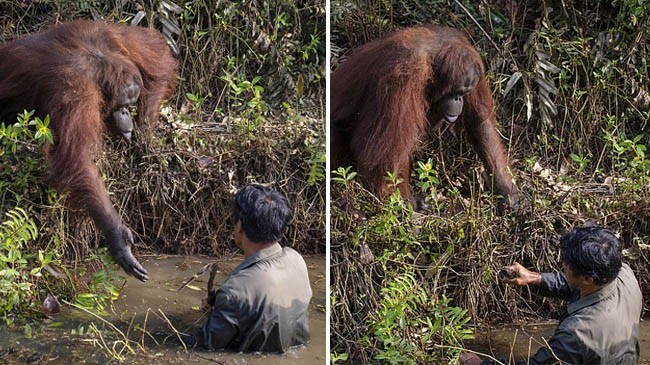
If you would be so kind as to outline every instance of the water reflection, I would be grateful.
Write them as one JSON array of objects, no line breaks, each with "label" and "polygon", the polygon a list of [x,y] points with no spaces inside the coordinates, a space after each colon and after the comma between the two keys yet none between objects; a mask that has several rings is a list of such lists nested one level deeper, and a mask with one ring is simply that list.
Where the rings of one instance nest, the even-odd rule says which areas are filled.
[{"label": "water reflection", "polygon": [[[540,347],[545,346],[547,340],[551,338],[557,325],[557,322],[548,322],[544,323],[493,327],[488,330],[477,330],[476,335],[476,339],[467,345],[467,348],[504,360],[510,359],[519,360],[532,356]],[[640,364],[650,364],[650,323],[643,321],[640,324]]]}]

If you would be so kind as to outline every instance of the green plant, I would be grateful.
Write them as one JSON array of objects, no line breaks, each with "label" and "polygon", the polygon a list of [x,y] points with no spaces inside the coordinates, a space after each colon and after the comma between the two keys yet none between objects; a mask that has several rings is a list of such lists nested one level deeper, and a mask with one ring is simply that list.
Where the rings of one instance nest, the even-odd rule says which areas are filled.
[{"label": "green plant", "polygon": [[[12,317],[29,315],[38,302],[39,291],[42,285],[46,285],[56,295],[71,295],[65,287],[68,283],[50,285],[49,278],[43,277],[42,272],[48,265],[65,268],[61,260],[61,252],[62,244],[56,233],[49,236],[46,245],[39,243],[39,228],[27,212],[35,209],[31,200],[41,182],[44,163],[41,149],[43,144],[55,142],[49,128],[50,120],[49,115],[42,119],[33,117],[35,111],[25,112],[18,115],[16,124],[0,123],[0,188],[13,193],[2,201],[2,210],[12,207],[5,214],[7,218],[0,227],[0,314],[6,323],[13,322]],[[87,308],[103,311],[107,303],[116,298],[119,291],[113,282],[117,276],[106,269],[94,274],[85,292],[77,296],[77,302]],[[57,197],[53,190],[48,189],[43,199],[49,203],[56,201]],[[104,262],[112,262],[105,253]]]},{"label": "green plant", "polygon": [[37,307],[38,291],[36,290],[44,268],[52,263],[61,264],[55,250],[34,250],[30,246],[38,237],[38,228],[35,223],[24,209],[17,207],[5,213],[5,219],[0,226],[0,315],[5,323],[9,324],[13,323],[12,314],[29,312]]},{"label": "green plant", "polygon": [[440,182],[437,171],[433,168],[433,164],[432,159],[428,159],[426,163],[421,161],[417,161],[417,165],[415,168],[414,176],[417,178],[416,185],[422,193],[426,195],[435,193],[435,188]]},{"label": "green plant", "polygon": [[35,111],[25,111],[18,115],[16,123],[0,122],[0,189],[3,193],[0,210],[5,212],[5,220],[0,227],[0,313],[5,323],[12,323],[16,316],[29,316],[38,301],[38,284],[42,276],[41,270],[53,262],[59,263],[57,247],[49,247],[42,249],[34,247],[39,236],[39,228],[27,212],[31,210],[30,194],[38,187],[43,165],[41,146],[45,143],[54,143],[49,126],[50,120],[48,115],[43,119],[33,117]]},{"label": "green plant", "polygon": [[639,19],[643,19],[650,11],[650,4],[643,0],[614,0],[611,5],[616,5],[621,7],[621,10],[618,15],[619,21],[622,25],[629,27],[637,27],[639,23]]},{"label": "green plant", "polygon": [[47,115],[42,121],[39,117],[33,118],[34,111],[25,111],[18,115],[16,123],[0,122],[0,191],[12,192],[13,201],[20,202],[38,183],[42,172],[43,160],[40,146],[46,143],[54,143],[52,134],[49,128],[50,119]]},{"label": "green plant", "polygon": [[[0,123],[0,138],[3,142],[3,155],[7,147],[11,152],[15,153],[19,145],[29,140],[35,140],[39,146],[47,142],[54,143],[52,134],[49,129],[50,119],[48,114],[42,121],[39,117],[33,118],[35,110],[30,111],[25,111],[17,115],[17,122],[12,124]],[[29,127],[35,126],[35,132]]]},{"label": "green plant", "polygon": [[344,361],[348,360],[348,354],[344,353],[341,353],[334,352],[330,353],[330,362],[331,364],[335,364],[339,362],[340,361]]},{"label": "green plant", "polygon": [[604,130],[604,137],[610,150],[610,155],[613,168],[625,177],[622,185],[629,191],[636,193],[650,180],[650,160],[647,159],[646,154],[647,147],[643,142],[646,137],[642,134],[638,134],[630,139],[624,134],[617,130],[618,121],[611,115],[607,117],[607,125]]},{"label": "green plant", "polygon": [[309,167],[309,171],[307,183],[311,186],[322,184],[325,182],[326,156],[323,150],[321,149],[314,151],[311,158],[308,161]]},{"label": "green plant", "polygon": [[473,338],[473,331],[466,326],[470,319],[465,309],[450,306],[451,299],[443,295],[440,299],[430,297],[429,293],[425,288],[416,278],[412,269],[404,266],[392,277],[381,291],[382,295],[380,307],[369,326],[372,330],[374,338],[381,345],[374,359],[391,364],[404,364],[437,363],[457,356],[457,351],[451,349],[440,357],[439,353],[431,351],[437,349],[435,345],[454,346],[462,346],[462,341]]},{"label": "green plant", "polygon": [[578,164],[578,166],[577,173],[581,173],[584,171],[591,160],[589,158],[579,155],[572,153],[571,152],[570,157],[574,162]]},{"label": "green plant", "polygon": [[396,172],[387,171],[387,175],[384,179],[389,182],[388,183],[389,187],[393,190],[401,197],[401,195],[399,192],[398,185],[402,184],[405,180],[403,178],[398,176]]},{"label": "green plant", "polygon": [[[409,252],[410,243],[418,241],[414,235],[416,229],[418,228],[413,221],[413,210],[411,205],[406,203],[402,198],[399,190],[397,188],[383,203],[380,214],[370,220],[370,231],[378,236],[391,241],[405,243],[402,252],[405,252],[408,257],[412,257]],[[397,259],[393,255],[397,254],[397,249],[393,248],[385,251],[386,259],[390,260]],[[378,260],[384,262],[381,256]]]},{"label": "green plant", "polygon": [[357,172],[352,171],[352,165],[347,167],[339,167],[335,170],[332,171],[331,180],[340,184],[345,185],[349,183],[357,176]]},{"label": "green plant", "polygon": [[192,108],[194,112],[200,112],[202,106],[206,100],[206,98],[204,97],[200,97],[196,94],[189,92],[185,94],[186,98],[192,103]]},{"label": "green plant", "polygon": [[260,84],[261,76],[255,76],[250,81],[237,74],[235,66],[236,59],[233,57],[228,57],[227,62],[227,66],[224,70],[224,75],[220,78],[228,83],[229,89],[229,98],[231,101],[231,106],[242,112],[241,115],[241,120],[238,125],[242,134],[246,135],[250,138],[254,138],[253,132],[258,128],[263,121],[263,118],[267,111],[267,106],[262,97],[264,89]]},{"label": "green plant", "polygon": [[75,304],[90,311],[95,311],[99,313],[104,313],[106,306],[110,304],[119,297],[120,289],[117,283],[122,281],[124,277],[120,275],[119,269],[114,261],[108,253],[107,248],[102,248],[98,254],[89,258],[89,260],[98,260],[103,264],[103,268],[93,273],[90,281],[87,285],[87,290],[75,296]]}]

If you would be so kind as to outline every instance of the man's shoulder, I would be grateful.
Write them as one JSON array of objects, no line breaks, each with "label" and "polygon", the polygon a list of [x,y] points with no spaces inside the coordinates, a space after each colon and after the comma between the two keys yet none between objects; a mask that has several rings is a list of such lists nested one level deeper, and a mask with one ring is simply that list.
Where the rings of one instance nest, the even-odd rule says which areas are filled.
[{"label": "man's shoulder", "polygon": [[301,254],[294,249],[290,247],[286,246],[285,245],[282,249],[283,255],[289,257],[293,259],[298,259],[302,261],[304,261],[304,259]]},{"label": "man's shoulder", "polygon": [[633,298],[627,298],[628,300],[635,299],[641,300],[642,294],[638,281],[631,267],[627,264],[623,263],[621,268],[617,276],[619,282],[618,284],[621,290],[627,295]]},{"label": "man's shoulder", "polygon": [[240,298],[249,299],[261,293],[266,293],[275,291],[278,287],[282,287],[288,285],[296,290],[303,282],[309,285],[308,270],[306,263],[301,255],[295,250],[289,247],[283,247],[281,254],[265,259],[231,274],[223,284],[220,291],[231,298]]},{"label": "man's shoulder", "polygon": [[626,263],[622,263],[621,269],[619,271],[618,276],[619,278],[628,279],[632,279],[636,280],[636,278],[634,272],[630,266]]},{"label": "man's shoulder", "polygon": [[[290,247],[282,247],[281,254],[261,260],[230,275],[226,282],[239,284],[243,281],[253,280],[261,276],[263,277],[267,277],[269,273],[268,268],[278,269],[279,268],[298,268],[302,266],[306,267],[306,263],[303,257],[294,249]],[[282,263],[281,266],[277,264]]]}]

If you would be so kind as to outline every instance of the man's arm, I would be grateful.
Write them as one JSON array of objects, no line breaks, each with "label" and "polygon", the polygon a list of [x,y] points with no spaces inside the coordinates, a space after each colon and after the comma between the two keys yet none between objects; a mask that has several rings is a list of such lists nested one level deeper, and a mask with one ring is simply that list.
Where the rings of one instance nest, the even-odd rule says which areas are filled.
[{"label": "man's arm", "polygon": [[575,300],[576,294],[579,294],[579,290],[570,286],[567,281],[565,275],[562,273],[541,273],[541,283],[537,287],[537,292],[541,295],[549,297],[556,297],[565,300]]},{"label": "man's arm", "polygon": [[514,264],[503,269],[506,275],[505,282],[515,285],[521,286],[525,286],[529,285],[534,287],[540,295],[561,298],[565,300],[573,300],[577,289],[570,287],[563,273],[539,273],[528,270],[518,263]]},{"label": "man's arm", "polygon": [[221,350],[227,348],[235,338],[239,331],[239,321],[238,314],[241,312],[239,308],[239,303],[233,300],[223,291],[219,290],[214,295],[213,307],[209,318],[204,327],[201,328],[202,336],[199,336],[201,346],[206,347],[212,350]]}]

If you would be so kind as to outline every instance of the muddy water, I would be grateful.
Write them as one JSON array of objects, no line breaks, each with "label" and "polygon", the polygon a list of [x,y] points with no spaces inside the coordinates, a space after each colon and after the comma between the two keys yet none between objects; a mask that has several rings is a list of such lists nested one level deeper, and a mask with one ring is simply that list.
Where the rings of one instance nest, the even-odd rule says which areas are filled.
[{"label": "muddy water", "polygon": [[[504,360],[509,359],[520,360],[530,356],[534,355],[538,348],[545,346],[546,341],[552,336],[558,322],[553,323],[529,324],[518,326],[506,326],[493,328],[489,330],[477,330],[476,335],[476,339],[472,343],[466,344],[467,348]],[[650,364],[650,321],[642,321],[640,327],[640,364]]]},{"label": "muddy water", "polygon": [[[165,257],[148,257],[141,261],[148,271],[151,279],[145,284],[129,277],[114,308],[106,319],[138,344],[130,342],[135,354],[122,350],[121,355],[125,364],[250,364],[258,365],[281,364],[325,364],[326,347],[325,309],[326,301],[325,257],[306,257],[313,294],[310,306],[310,323],[311,342],[305,346],[291,350],[285,354],[245,354],[186,351],[173,337],[174,330],[191,334],[194,327],[204,323],[207,317],[200,309],[202,297],[206,295],[208,274],[202,275],[179,292],[178,289],[184,281],[200,271],[203,266],[213,260],[202,257]],[[120,335],[107,324],[68,307],[55,321],[56,327],[45,326],[34,338],[28,339],[22,334],[0,327],[0,363],[95,364],[116,363],[98,343],[104,342],[110,348],[123,349],[119,342]],[[243,257],[218,260],[219,270],[214,282],[217,288],[226,278],[228,273],[240,263]],[[79,334],[79,330],[87,331],[92,321],[100,330],[105,340],[96,335]]]}]

